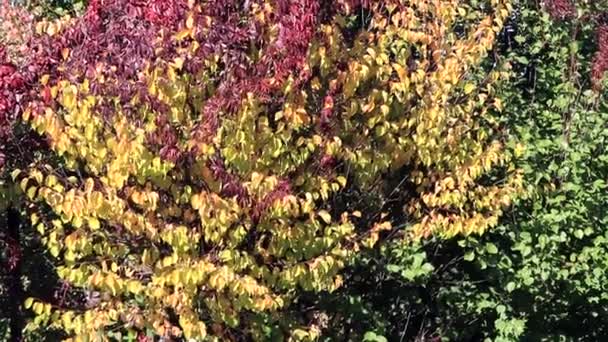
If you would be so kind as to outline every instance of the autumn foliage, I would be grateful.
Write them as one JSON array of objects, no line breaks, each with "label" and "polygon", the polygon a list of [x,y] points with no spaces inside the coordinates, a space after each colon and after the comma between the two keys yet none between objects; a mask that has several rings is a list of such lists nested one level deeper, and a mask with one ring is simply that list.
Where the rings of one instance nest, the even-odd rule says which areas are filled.
[{"label": "autumn foliage", "polygon": [[[57,272],[77,301],[60,297],[54,303],[31,297],[24,304],[37,315],[28,327],[49,326],[80,342],[118,332],[167,337],[236,339],[245,336],[264,341],[264,324],[279,324],[286,338],[301,340],[317,338],[322,331],[317,321],[284,314],[301,292],[333,291],[342,286],[341,271],[359,250],[373,247],[387,235],[405,240],[482,233],[496,224],[503,211],[521,191],[521,173],[508,162],[520,150],[507,149],[504,132],[494,117],[504,108],[495,87],[508,78],[508,70],[496,68],[478,77],[512,6],[508,0],[483,1],[488,7],[484,13],[466,1],[367,1],[275,0],[153,1],[91,0],[83,17],[36,22],[22,60],[10,62],[5,52],[0,69],[0,118],[6,130],[8,120],[23,120],[47,142],[51,158],[38,159],[23,168],[7,170],[26,198],[28,216],[56,263]],[[356,192],[374,194],[381,203],[354,204],[343,199]],[[391,188],[387,179],[398,179],[399,186]],[[500,174],[501,182],[489,181]]]}]

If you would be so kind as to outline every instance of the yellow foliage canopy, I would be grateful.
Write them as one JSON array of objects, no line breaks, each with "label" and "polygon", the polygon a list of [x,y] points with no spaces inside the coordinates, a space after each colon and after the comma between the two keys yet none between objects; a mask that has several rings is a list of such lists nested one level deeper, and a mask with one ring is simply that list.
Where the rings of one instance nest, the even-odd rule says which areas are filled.
[{"label": "yellow foliage canopy", "polygon": [[[139,110],[127,113],[114,98],[92,92],[90,82],[101,82],[101,73],[78,84],[65,79],[52,83],[50,91],[57,105],[26,112],[26,119],[39,133],[48,136],[52,149],[63,159],[72,178],[61,177],[54,168],[35,165],[20,178],[22,187],[36,206],[32,218],[52,255],[60,260],[59,275],[74,286],[103,294],[104,299],[83,311],[67,310],[32,299],[25,303],[38,315],[34,323],[60,327],[77,341],[95,340],[109,330],[150,328],[159,336],[204,339],[207,335],[226,339],[229,328],[244,327],[255,337],[261,332],[244,319],[246,312],[276,314],[293,300],[299,291],[333,291],[342,285],[341,271],[359,248],[373,248],[383,232],[395,229],[389,217],[347,208],[343,214],[332,208],[332,198],[353,187],[370,192],[377,192],[384,176],[407,168],[406,180],[417,194],[402,203],[411,223],[401,236],[408,240],[427,236],[482,233],[493,225],[521,188],[521,176],[509,166],[509,156],[491,116],[502,109],[494,88],[506,75],[498,69],[476,78],[511,7],[508,0],[489,0],[487,15],[461,1],[392,1],[371,5],[368,26],[349,39],[349,6],[317,26],[301,69],[311,74],[307,87],[298,86],[295,73],[283,78],[273,74],[264,81],[276,90],[273,96],[283,99],[277,109],[253,92],[244,93],[236,110],[220,117],[213,135],[201,138],[201,129],[213,119],[197,110],[214,101],[213,81],[222,71],[222,54],[209,53],[196,74],[183,71],[202,48],[196,37],[207,35],[218,22],[205,11],[208,4],[190,4],[189,14],[171,39],[178,42],[178,56],[147,61],[137,81],[146,80],[149,93],[168,108],[168,122],[179,132],[174,148],[191,157],[189,163],[163,158],[147,138],[161,130],[155,109],[139,97],[129,100]],[[262,1],[251,6],[242,18],[265,29],[260,48],[248,56],[255,60],[280,38],[280,27],[271,19],[275,1]],[[316,326],[293,330],[292,339],[312,339],[320,332]],[[506,175],[500,184],[489,184],[481,180],[500,169]],[[111,117],[99,114],[98,105],[115,104]],[[356,227],[354,222],[366,215],[375,218],[368,227]],[[326,161],[340,161],[345,167],[325,169]],[[178,324],[171,320],[167,308],[180,319]],[[49,206],[53,215],[45,214],[41,203]],[[466,28],[457,34],[456,25]]]}]

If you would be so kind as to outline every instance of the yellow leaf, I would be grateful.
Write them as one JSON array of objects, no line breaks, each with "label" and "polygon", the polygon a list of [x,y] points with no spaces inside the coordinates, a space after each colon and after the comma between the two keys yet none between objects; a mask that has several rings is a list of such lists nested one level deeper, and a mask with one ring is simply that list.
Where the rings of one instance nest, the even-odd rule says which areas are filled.
[{"label": "yellow leaf", "polygon": [[30,187],[27,191],[27,197],[32,200],[35,198],[36,194],[37,187]]},{"label": "yellow leaf", "polygon": [[176,34],[175,39],[179,41],[183,40],[184,39],[191,34],[192,30],[190,29],[184,29]]},{"label": "yellow leaf", "polygon": [[20,189],[24,192],[26,192],[27,185],[29,180],[29,178],[23,178],[20,182]]},{"label": "yellow leaf", "polygon": [[54,34],[57,33],[57,29],[55,25],[53,23],[49,23],[47,29],[46,28],[46,33],[50,36],[56,35]]},{"label": "yellow leaf", "polygon": [[46,74],[44,75],[40,78],[40,82],[42,86],[47,85],[48,81],[49,81],[50,75]]},{"label": "yellow leaf", "polygon": [[105,284],[110,290],[113,295],[116,295],[117,293],[117,283],[113,276],[108,276],[105,280]]},{"label": "yellow leaf", "polygon": [[35,302],[32,307],[34,312],[38,315],[42,314],[44,308],[43,304],[39,302]]},{"label": "yellow leaf", "polygon": [[98,219],[94,217],[92,217],[88,219],[88,223],[89,227],[93,230],[98,230],[100,227],[100,223]]},{"label": "yellow leaf", "polygon": [[130,281],[127,286],[128,291],[132,293],[136,294],[140,293],[141,289],[141,285],[136,281]]},{"label": "yellow leaf", "polygon": [[401,82],[405,82],[407,79],[407,72],[404,67],[396,63],[395,63],[392,65],[394,70],[396,71],[399,78]]},{"label": "yellow leaf", "polygon": [[72,326],[73,313],[72,311],[68,311],[64,313],[61,318],[62,320],[63,325],[66,330],[69,330]]},{"label": "yellow leaf", "polygon": [[322,218],[325,223],[329,224],[331,221],[331,217],[330,213],[325,210],[320,210],[322,211],[319,211],[318,215]]},{"label": "yellow leaf", "polygon": [[41,35],[45,30],[45,23],[43,22],[38,22],[35,27],[35,33],[39,35]]},{"label": "yellow leaf", "polygon": [[83,222],[82,217],[78,216],[75,216],[72,221],[72,225],[76,228],[80,228],[82,226]]},{"label": "yellow leaf", "polygon": [[473,92],[476,86],[473,84],[469,83],[464,86],[464,93],[468,95],[469,94]]},{"label": "yellow leaf", "polygon": [[20,169],[16,169],[12,171],[10,175],[11,175],[11,178],[13,181],[20,175],[21,171]]},{"label": "yellow leaf", "polygon": [[381,105],[381,107],[380,108],[383,115],[389,115],[387,114],[391,111],[390,110],[389,106],[385,105]]},{"label": "yellow leaf", "polygon": [[494,101],[494,105],[497,110],[501,112],[502,112],[503,108],[502,101],[498,98],[497,97]]},{"label": "yellow leaf", "polygon": [[178,57],[174,59],[174,65],[177,70],[181,70],[183,66],[184,62],[184,59],[180,57]]},{"label": "yellow leaf", "polygon": [[186,22],[186,26],[188,29],[192,29],[194,25],[194,19],[192,14],[190,14],[187,19]]},{"label": "yellow leaf", "polygon": [[24,305],[25,309],[29,309],[32,306],[33,302],[33,298],[30,297],[25,300]]}]

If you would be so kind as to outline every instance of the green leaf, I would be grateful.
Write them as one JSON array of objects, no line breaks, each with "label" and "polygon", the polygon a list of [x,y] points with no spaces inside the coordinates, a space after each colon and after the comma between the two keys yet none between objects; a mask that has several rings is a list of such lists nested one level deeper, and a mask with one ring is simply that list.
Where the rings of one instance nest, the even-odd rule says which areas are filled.
[{"label": "green leaf", "polygon": [[372,331],[369,331],[364,334],[364,336],[363,341],[370,342],[388,342],[388,341],[384,336],[376,334],[376,333]]},{"label": "green leaf", "polygon": [[513,59],[519,63],[524,65],[528,65],[529,64],[529,60],[526,57],[522,56],[517,56]]},{"label": "green leaf", "polygon": [[486,251],[490,254],[494,254],[498,253],[498,249],[495,244],[494,244],[490,242],[486,244]]},{"label": "green leaf", "polygon": [[421,268],[424,273],[426,274],[430,273],[435,269],[433,265],[429,263],[424,263]]},{"label": "green leaf", "polygon": [[402,267],[398,265],[392,264],[390,264],[386,266],[386,269],[390,272],[397,273],[401,271],[402,269]]}]

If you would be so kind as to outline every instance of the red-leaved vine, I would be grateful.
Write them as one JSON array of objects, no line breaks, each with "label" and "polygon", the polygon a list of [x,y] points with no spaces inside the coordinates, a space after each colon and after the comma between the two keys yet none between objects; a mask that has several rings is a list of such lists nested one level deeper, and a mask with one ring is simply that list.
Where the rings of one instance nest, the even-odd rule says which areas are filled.
[{"label": "red-leaved vine", "polygon": [[594,89],[599,90],[601,86],[601,83],[605,75],[608,70],[608,25],[604,24],[599,27],[597,31],[598,50],[595,55],[592,62],[592,77],[594,84]]},{"label": "red-leaved vine", "polygon": [[546,8],[549,14],[555,19],[570,19],[576,15],[576,8],[573,0],[546,0]]},{"label": "red-leaved vine", "polygon": [[[608,26],[605,22],[606,13],[601,12],[599,13],[591,13],[578,19],[582,21],[590,21],[595,22],[597,26],[596,30],[597,44],[598,48],[592,61],[591,80],[593,84],[593,88],[597,91],[601,90],[602,81],[608,68]],[[576,4],[575,0],[547,0],[545,3],[545,8],[551,17],[555,20],[561,20],[572,21],[576,16]]]},{"label": "red-leaved vine", "polygon": [[0,45],[0,172],[2,171],[7,157],[8,149],[11,144],[12,137],[15,121],[18,117],[19,102],[26,94],[27,86],[26,81],[15,65],[8,60],[8,56],[5,48]]}]

